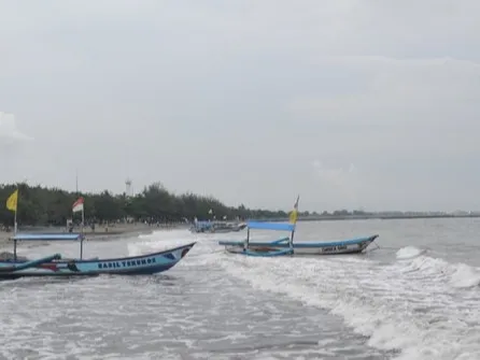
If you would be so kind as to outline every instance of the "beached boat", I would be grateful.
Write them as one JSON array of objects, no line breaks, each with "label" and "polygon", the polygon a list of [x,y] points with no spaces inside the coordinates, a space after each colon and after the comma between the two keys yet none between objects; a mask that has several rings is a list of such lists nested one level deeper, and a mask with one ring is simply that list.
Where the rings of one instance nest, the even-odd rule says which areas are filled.
[{"label": "beached boat", "polygon": [[[0,280],[10,280],[25,277],[52,277],[85,276],[95,276],[103,274],[118,275],[148,275],[163,272],[173,267],[191,250],[195,242],[163,251],[138,256],[103,259],[96,258],[88,259],[83,259],[83,247],[84,235],[79,233],[59,233],[55,234],[16,234],[10,239],[13,243],[13,253],[2,253],[3,257],[0,261]],[[78,241],[80,245],[80,259],[64,259],[58,254],[35,260],[31,260],[17,256],[17,244],[21,241]]]},{"label": "beached boat", "polygon": [[[379,235],[374,235],[352,239],[327,242],[293,242],[295,228],[295,224],[287,223],[261,222],[247,222],[247,236],[245,240],[241,241],[219,241],[219,245],[223,245],[228,252],[237,254],[241,254],[251,256],[268,256],[301,255],[321,255],[350,254],[363,252]],[[285,231],[289,231],[291,235],[274,241],[258,242],[250,242],[250,229]]]},{"label": "beached boat", "polygon": [[190,229],[191,233],[221,233],[238,232],[241,230],[245,229],[247,225],[244,223],[229,222],[221,221],[196,221]]}]

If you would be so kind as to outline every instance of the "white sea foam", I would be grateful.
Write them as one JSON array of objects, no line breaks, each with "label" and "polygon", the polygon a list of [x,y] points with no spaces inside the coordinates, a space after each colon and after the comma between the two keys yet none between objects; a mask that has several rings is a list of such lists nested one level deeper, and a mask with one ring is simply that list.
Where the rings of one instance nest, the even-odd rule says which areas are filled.
[{"label": "white sea foam", "polygon": [[[59,352],[79,358],[148,358],[152,346],[162,348],[162,358],[178,358],[178,348],[185,349],[185,354],[195,353],[195,358],[216,359],[225,358],[224,353],[208,352],[222,343],[235,349],[230,351],[260,359],[279,356],[312,358],[312,354],[332,358],[346,350],[354,353],[359,351],[348,341],[338,341],[352,335],[351,331],[337,328],[329,336],[313,335],[313,342],[304,349],[263,350],[255,355],[250,347],[262,330],[251,331],[253,318],[269,313],[267,331],[283,333],[296,312],[309,313],[308,318],[296,323],[311,321],[327,329],[335,325],[324,323],[322,308],[338,316],[357,333],[368,336],[367,344],[377,349],[398,351],[398,359],[407,360],[480,359],[480,270],[462,263],[456,264],[431,256],[419,247],[405,247],[398,250],[394,261],[387,265],[373,256],[350,256],[306,258],[252,258],[227,254],[215,243],[222,238],[241,239],[245,234],[194,235],[185,230],[172,230],[153,233],[128,242],[105,242],[97,246],[101,253],[108,253],[109,249],[132,255],[161,250],[193,241],[199,242],[182,262],[159,284],[152,278],[127,279],[102,277],[69,283],[20,280],[0,286],[1,314],[4,321],[0,325],[1,340],[6,344],[0,351],[0,357],[14,354],[35,358],[54,358]],[[292,312],[263,300],[270,292],[285,295],[273,297],[283,304],[292,303]],[[298,325],[298,339],[307,339],[309,326],[317,334],[314,326]],[[120,335],[122,339],[122,350],[111,348]],[[256,239],[272,239],[272,234],[258,233]],[[211,333],[213,321],[221,321],[215,332]],[[288,299],[299,300],[308,307],[300,307]],[[365,348],[362,342],[361,351],[374,352],[379,350]],[[132,355],[121,355],[120,351],[130,351]],[[196,305],[206,300],[209,306]],[[51,249],[39,249],[47,254]]]},{"label": "white sea foam", "polygon": [[142,255],[154,251],[159,251],[178,246],[184,245],[195,240],[189,235],[188,230],[177,230],[163,231],[154,231],[153,233],[140,235],[137,240],[132,241],[127,244],[129,256],[133,256]]},{"label": "white sea foam", "polygon": [[412,247],[399,249],[397,256],[399,260],[387,266],[361,257],[290,258],[274,259],[263,258],[233,257],[223,260],[224,267],[227,272],[250,283],[257,288],[283,294],[313,306],[324,308],[341,317],[357,332],[370,337],[368,344],[375,347],[400,351],[399,359],[420,360],[464,359],[480,359],[480,331],[479,288],[470,288],[480,283],[479,270],[464,264],[451,264],[443,260],[422,255],[422,250]]},{"label": "white sea foam", "polygon": [[452,286],[461,288],[466,287],[464,288],[479,286],[480,284],[480,273],[479,269],[463,264],[458,264],[452,269],[452,273],[450,274]]},{"label": "white sea foam", "polygon": [[421,255],[425,253],[427,251],[424,249],[420,249],[413,246],[408,246],[398,250],[396,254],[397,259],[401,260],[406,259],[410,259]]}]

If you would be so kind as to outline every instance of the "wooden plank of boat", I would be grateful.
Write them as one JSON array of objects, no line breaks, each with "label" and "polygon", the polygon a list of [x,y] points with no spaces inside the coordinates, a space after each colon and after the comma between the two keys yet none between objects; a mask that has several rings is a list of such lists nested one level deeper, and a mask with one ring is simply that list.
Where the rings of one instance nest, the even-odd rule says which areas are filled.
[{"label": "wooden plank of boat", "polygon": [[[370,236],[353,239],[329,242],[303,242],[293,243],[294,253],[298,255],[326,255],[361,253],[379,236],[377,235]],[[267,247],[279,249],[285,249],[289,247],[288,243],[284,243],[285,239],[281,239],[273,242],[249,242],[249,248],[252,249]],[[233,249],[238,248],[243,248],[244,242],[242,241],[220,241],[219,244],[227,247],[228,251],[238,253]]]},{"label": "wooden plank of boat", "polygon": [[247,256],[258,257],[276,257],[280,256],[293,255],[293,249],[280,249],[265,247],[252,248],[246,249],[236,247],[229,252],[233,253],[240,254],[240,253]]},{"label": "wooden plank of boat", "polygon": [[[194,246],[195,242],[158,252],[138,256],[104,259],[76,259],[52,261],[43,262],[34,267],[30,266],[27,268],[13,272],[0,273],[0,279],[15,279],[21,277],[40,277],[49,276],[53,277],[70,276],[92,276],[104,274],[117,275],[148,275],[163,272],[175,266]],[[27,263],[25,260],[11,260],[7,261],[0,261],[0,267],[16,266]],[[48,238],[52,238],[50,234],[43,236],[38,235],[33,238],[30,234],[27,241],[33,241]],[[22,239],[27,239],[27,237],[17,236],[15,241]],[[76,236],[67,236],[64,240],[71,240]],[[60,240],[60,236],[56,236],[54,240]]]},{"label": "wooden plank of boat", "polygon": [[[232,253],[245,255],[245,256],[268,257],[288,256],[294,254],[294,250],[292,244],[293,233],[295,228],[295,224],[273,223],[249,222],[247,225],[247,238],[242,242],[232,242],[228,244],[222,241],[218,243],[225,246],[227,251]],[[292,237],[286,239],[289,242],[285,248],[281,248],[276,244],[283,243],[284,239],[282,239],[273,243],[265,243],[261,246],[251,246],[250,239],[250,229],[286,230],[292,232]]]},{"label": "wooden plank of boat", "polygon": [[[228,252],[239,254],[243,253],[247,249],[252,250],[269,248],[272,251],[287,250],[293,247],[293,254],[298,255],[327,255],[350,254],[363,252],[379,235],[368,236],[352,239],[328,242],[292,242],[290,245],[291,237],[285,237],[278,240],[267,242],[252,242],[248,239],[241,241],[219,241],[219,245],[223,245]],[[294,228],[294,224],[268,223],[248,223],[248,229],[254,228],[268,230],[291,230],[293,235]]]},{"label": "wooden plank of boat", "polygon": [[190,229],[191,233],[221,233],[238,232],[246,228],[247,225],[244,223],[230,223],[223,221],[196,221]]}]

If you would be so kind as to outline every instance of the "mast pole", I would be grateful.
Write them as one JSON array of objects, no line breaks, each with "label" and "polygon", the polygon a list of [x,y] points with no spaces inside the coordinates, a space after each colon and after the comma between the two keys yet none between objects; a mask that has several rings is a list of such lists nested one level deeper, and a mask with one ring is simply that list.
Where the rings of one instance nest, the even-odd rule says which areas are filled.
[{"label": "mast pole", "polygon": [[[82,227],[81,231],[80,248],[80,260],[84,259],[83,258],[83,250],[84,232],[84,208],[82,208]],[[83,205],[84,207],[84,204]]]},{"label": "mast pole", "polygon": [[76,192],[78,196],[78,168],[76,168]]},{"label": "mast pole", "polygon": [[244,241],[243,250],[246,251],[249,247],[250,233],[250,229],[247,225],[247,232],[246,237]]},{"label": "mast pole", "polygon": [[15,210],[14,215],[14,237],[17,233],[17,210]]},{"label": "mast pole", "polygon": [[19,188],[19,183],[17,182],[16,190],[17,192],[17,202],[16,207],[14,213],[14,236],[16,235],[18,230],[17,219],[18,206]]},{"label": "mast pole", "polygon": [[17,182],[16,192],[17,190],[17,202],[14,214],[14,244],[13,255],[14,259],[12,260],[16,261],[17,259],[17,244],[16,235],[18,230],[17,223],[18,202],[19,190],[19,185]]},{"label": "mast pole", "polygon": [[[80,249],[80,260],[83,259],[83,244],[85,233],[85,224],[84,203],[82,203],[82,207],[81,228]],[[80,196],[78,183],[78,166],[76,169],[76,179],[75,177],[76,183],[76,192],[78,198]]]},{"label": "mast pole", "polygon": [[295,212],[293,222],[293,228],[291,234],[289,243],[289,247],[292,252],[292,254],[294,249],[293,244],[295,231],[296,225],[298,218],[298,209],[300,196],[298,193],[297,198],[297,199],[294,206],[293,212]]}]

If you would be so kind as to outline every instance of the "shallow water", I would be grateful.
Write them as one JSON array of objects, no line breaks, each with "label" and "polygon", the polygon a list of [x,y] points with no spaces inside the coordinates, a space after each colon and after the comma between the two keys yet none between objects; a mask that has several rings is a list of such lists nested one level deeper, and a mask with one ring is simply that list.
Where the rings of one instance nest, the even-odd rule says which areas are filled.
[{"label": "shallow water", "polygon": [[[239,238],[244,234],[194,235],[184,230],[163,231],[137,238],[108,242],[86,242],[86,255],[108,257],[139,254],[197,240],[197,245],[177,266],[163,274],[145,277],[104,277],[70,280],[27,279],[0,283],[0,358],[5,359],[403,359],[452,359],[463,360],[480,358],[480,219],[439,219],[438,220],[354,221],[299,223],[296,240],[334,240],[378,233],[380,249],[361,255],[308,258],[253,258],[226,254],[215,244],[218,239]],[[56,244],[21,250],[30,257],[60,252],[65,256],[75,256],[78,248],[75,244]],[[271,239],[284,235],[257,231],[252,234],[256,239]]]}]

